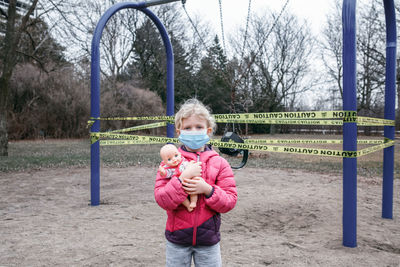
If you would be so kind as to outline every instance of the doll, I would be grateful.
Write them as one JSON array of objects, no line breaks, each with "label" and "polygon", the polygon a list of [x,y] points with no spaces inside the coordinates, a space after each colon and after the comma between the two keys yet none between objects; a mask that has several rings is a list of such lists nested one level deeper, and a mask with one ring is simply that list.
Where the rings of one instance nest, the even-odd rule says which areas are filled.
[{"label": "doll", "polygon": [[[162,159],[159,169],[160,173],[162,177],[168,179],[174,176],[179,177],[184,169],[189,163],[181,154],[175,146],[171,144],[167,144],[162,147],[160,151],[160,155]],[[182,204],[186,207],[189,212],[193,211],[196,206],[198,195],[190,195],[190,202],[187,197]]]}]

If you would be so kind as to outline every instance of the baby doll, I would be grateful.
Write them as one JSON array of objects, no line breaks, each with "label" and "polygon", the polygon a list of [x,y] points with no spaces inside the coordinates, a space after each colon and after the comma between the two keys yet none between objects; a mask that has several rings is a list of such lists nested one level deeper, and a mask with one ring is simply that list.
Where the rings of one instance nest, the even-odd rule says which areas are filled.
[{"label": "baby doll", "polygon": [[[189,163],[181,154],[175,146],[171,144],[167,144],[162,147],[160,151],[160,155],[162,159],[159,169],[161,176],[165,178],[170,178],[173,176],[179,177],[185,168]],[[188,198],[182,203],[190,213],[196,206],[198,195],[190,195],[190,202]]]}]

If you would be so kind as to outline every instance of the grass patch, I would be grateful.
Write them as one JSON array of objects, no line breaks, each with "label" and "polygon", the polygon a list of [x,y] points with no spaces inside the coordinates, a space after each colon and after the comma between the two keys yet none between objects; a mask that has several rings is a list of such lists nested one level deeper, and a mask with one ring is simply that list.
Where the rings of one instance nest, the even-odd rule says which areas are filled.
[{"label": "grass patch", "polygon": [[[90,144],[88,140],[48,140],[46,141],[21,141],[9,143],[9,157],[1,157],[0,164],[0,172],[28,171],[33,170],[37,170],[47,168],[55,168],[90,167]],[[158,166],[160,161],[159,152],[161,145],[136,145],[134,146],[113,146],[101,147],[101,163],[103,167],[117,167],[140,166]]]},{"label": "grass patch", "polygon": [[[88,140],[46,140],[45,142],[41,141],[21,141],[9,143],[9,157],[1,157],[0,164],[0,172],[4,172],[27,171],[48,168],[63,168],[90,167],[90,144]],[[338,158],[291,154],[250,151],[251,153],[246,167],[259,168],[274,168],[300,170],[322,173],[342,174],[342,159]],[[160,162],[159,151],[162,145],[158,145],[101,146],[101,161],[102,167],[113,167],[146,166],[156,168]],[[364,176],[382,176],[383,161],[382,150],[357,159],[358,165],[358,174]],[[395,178],[400,179],[400,165],[399,160],[395,160]],[[395,148],[395,159],[398,159],[400,155],[400,142],[397,140]],[[240,158],[225,157],[233,165],[237,165],[241,162]],[[340,145],[334,147],[329,145],[329,148],[336,149],[341,149]],[[279,136],[280,139],[293,138],[297,137]],[[301,136],[296,138],[305,138]]]},{"label": "grass patch", "polygon": [[79,167],[85,167],[89,165],[90,161],[90,146],[88,140],[49,140],[45,141],[26,141],[10,142],[8,151],[10,156],[6,157],[1,157],[0,166],[0,172],[24,171],[35,170],[45,168],[56,168]]},{"label": "grass patch", "polygon": [[144,166],[157,167],[161,160],[159,155],[159,151],[162,145],[142,145],[120,146],[107,146],[101,147],[101,159],[103,166],[112,167]]}]

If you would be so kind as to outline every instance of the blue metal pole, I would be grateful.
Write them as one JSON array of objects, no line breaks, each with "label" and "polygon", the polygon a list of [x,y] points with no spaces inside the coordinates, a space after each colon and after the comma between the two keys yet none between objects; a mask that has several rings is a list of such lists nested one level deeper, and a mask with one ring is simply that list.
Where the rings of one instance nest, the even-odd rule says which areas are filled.
[{"label": "blue metal pole", "polygon": [[[104,27],[105,27],[108,20],[119,10],[127,8],[134,8],[140,10],[150,17],[156,25],[162,36],[167,55],[167,115],[174,115],[174,67],[172,46],[167,33],[162,23],[150,10],[146,9],[146,2],[141,3],[123,2],[114,5],[107,10],[100,19],[97,25],[92,39],[91,62],[91,117],[96,118],[100,118],[100,41]],[[100,204],[100,145],[98,140],[91,145],[91,205],[95,206]],[[91,132],[100,132],[100,121],[96,119],[91,128]],[[173,137],[173,125],[168,125],[167,132],[168,137]]]},{"label": "blue metal pole", "polygon": [[[396,21],[394,4],[394,0],[384,0],[386,24],[386,69],[385,92],[385,100],[384,119],[395,120],[395,110],[396,88],[396,43],[397,39],[396,28]],[[393,190],[394,168],[394,146],[392,146],[384,149],[383,176],[382,205],[382,217],[384,218],[393,219]],[[393,140],[395,136],[395,126],[384,126],[384,137]]]},{"label": "blue metal pole", "polygon": [[[343,109],[347,111],[357,111],[356,86],[356,5],[356,0],[343,0],[342,13],[343,37]],[[357,158],[343,158],[343,245],[347,247],[357,247]],[[357,151],[357,123],[343,123],[343,150],[348,151]]]}]

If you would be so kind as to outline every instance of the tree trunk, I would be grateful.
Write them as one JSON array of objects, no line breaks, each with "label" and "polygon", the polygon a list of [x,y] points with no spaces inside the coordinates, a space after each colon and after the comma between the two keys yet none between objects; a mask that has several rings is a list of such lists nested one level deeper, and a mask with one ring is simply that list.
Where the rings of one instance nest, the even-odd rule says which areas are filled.
[{"label": "tree trunk", "polygon": [[0,156],[8,156],[8,142],[7,123],[7,114],[6,110],[2,109],[0,111]]},{"label": "tree trunk", "polygon": [[16,64],[16,33],[15,29],[16,9],[16,1],[14,0],[9,1],[7,24],[6,28],[6,32],[4,42],[3,66],[2,73],[0,79],[0,156],[8,156],[8,140],[7,117],[8,103],[10,92],[9,87],[13,69]]}]

